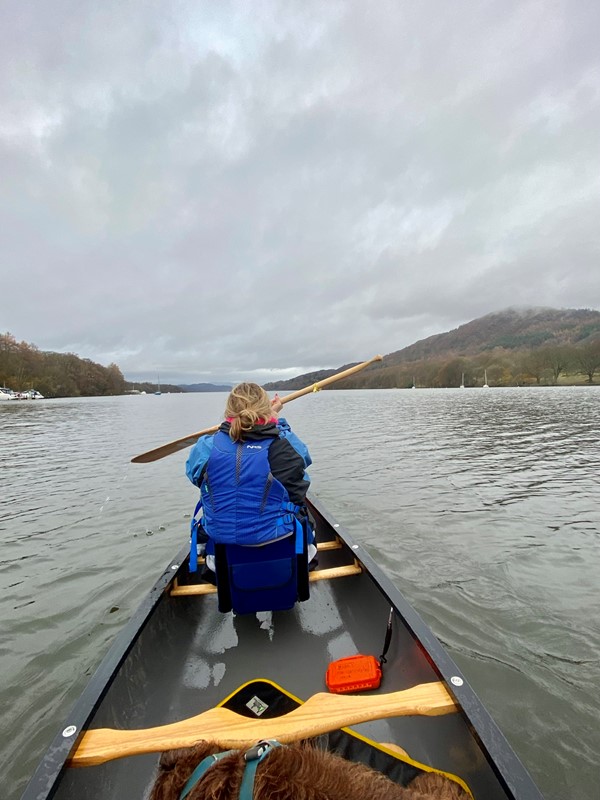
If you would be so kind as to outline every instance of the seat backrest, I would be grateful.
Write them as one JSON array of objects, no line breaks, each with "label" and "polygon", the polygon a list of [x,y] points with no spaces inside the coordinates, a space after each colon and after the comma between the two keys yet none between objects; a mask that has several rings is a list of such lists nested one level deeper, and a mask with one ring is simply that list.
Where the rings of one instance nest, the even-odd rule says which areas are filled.
[{"label": "seat backrest", "polygon": [[226,612],[232,610],[237,614],[291,609],[296,602],[308,599],[309,593],[306,525],[302,525],[300,548],[296,547],[297,536],[293,534],[285,538],[260,546],[247,546],[215,544],[215,568],[217,584],[219,611]]}]

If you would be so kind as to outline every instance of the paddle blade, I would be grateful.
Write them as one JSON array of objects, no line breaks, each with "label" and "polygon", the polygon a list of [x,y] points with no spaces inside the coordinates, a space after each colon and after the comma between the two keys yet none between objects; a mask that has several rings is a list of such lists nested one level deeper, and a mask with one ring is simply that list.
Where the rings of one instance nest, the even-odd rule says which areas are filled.
[{"label": "paddle blade", "polygon": [[202,436],[214,433],[218,430],[218,425],[173,441],[136,456],[131,459],[131,463],[147,463],[155,461],[191,446]]}]

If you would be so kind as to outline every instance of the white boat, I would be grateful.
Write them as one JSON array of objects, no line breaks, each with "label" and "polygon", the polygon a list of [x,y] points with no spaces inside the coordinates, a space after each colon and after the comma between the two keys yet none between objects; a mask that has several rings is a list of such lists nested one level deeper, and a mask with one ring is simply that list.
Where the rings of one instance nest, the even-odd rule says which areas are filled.
[{"label": "white boat", "polygon": [[465,388],[464,379],[464,371],[462,374],[460,388],[463,389]]},{"label": "white boat", "polygon": [[36,390],[32,389],[29,390],[16,392],[5,387],[0,387],[0,399],[15,400],[25,400],[44,399],[44,396]]},{"label": "white boat", "polygon": [[487,377],[487,370],[484,370],[484,383],[482,388],[489,388]]},{"label": "white boat", "polygon": [[158,374],[157,389],[154,393],[154,395],[160,396],[162,394],[160,384],[160,377]]}]

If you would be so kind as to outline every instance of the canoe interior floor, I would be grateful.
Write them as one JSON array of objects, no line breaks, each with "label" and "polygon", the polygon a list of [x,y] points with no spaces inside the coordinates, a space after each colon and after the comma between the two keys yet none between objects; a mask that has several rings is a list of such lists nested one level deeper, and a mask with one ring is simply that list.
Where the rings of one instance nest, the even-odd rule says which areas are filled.
[{"label": "canoe interior floor", "polygon": [[[325,674],[330,661],[359,653],[379,656],[382,652],[391,604],[369,573],[356,567],[355,554],[345,543],[340,547],[335,531],[320,520],[319,572],[349,567],[353,572],[342,577],[312,581],[310,598],[290,611],[240,616],[218,613],[216,594],[188,594],[165,591],[156,609],[138,637],[95,714],[90,727],[146,728],[188,718],[218,704],[249,681],[266,678],[302,700],[326,689]],[[508,800],[459,713],[442,717],[398,717],[355,725],[355,730],[376,741],[391,742],[402,747],[416,760],[459,775],[469,784],[477,799]],[[68,769],[55,797],[61,800],[77,796],[105,798],[144,797],[154,779],[157,754],[122,759],[86,769]],[[397,614],[379,692],[390,692],[439,679],[439,674]],[[186,569],[179,569],[179,589],[203,585],[190,580]]]}]

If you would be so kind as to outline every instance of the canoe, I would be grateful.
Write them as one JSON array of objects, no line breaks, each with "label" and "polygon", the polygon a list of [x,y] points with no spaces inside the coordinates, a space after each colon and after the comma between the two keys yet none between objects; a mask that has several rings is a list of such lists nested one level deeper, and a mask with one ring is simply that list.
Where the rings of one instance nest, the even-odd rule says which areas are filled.
[{"label": "canoe", "polygon": [[[310,597],[290,610],[243,615],[219,612],[214,587],[190,577],[187,546],[168,565],[110,649],[47,750],[25,790],[22,800],[145,797],[153,782],[161,749],[178,746],[168,729],[154,729],[201,715],[192,728],[196,739],[210,738],[221,718],[214,722],[212,714],[244,713],[234,719],[228,741],[256,741],[273,731],[285,741],[306,728],[288,715],[308,713],[316,735],[330,736],[339,751],[336,735],[389,758],[389,742],[404,748],[403,766],[440,771],[460,781],[476,800],[543,800],[540,791],[454,661],[411,605],[361,546],[357,544],[313,494],[308,501],[316,523],[319,568],[310,573]],[[388,644],[379,687],[344,695],[327,693],[326,676],[330,663],[359,654],[379,658]]]}]

